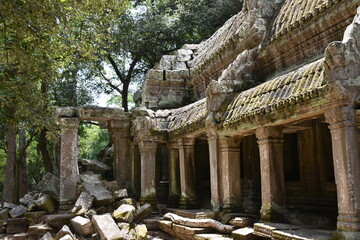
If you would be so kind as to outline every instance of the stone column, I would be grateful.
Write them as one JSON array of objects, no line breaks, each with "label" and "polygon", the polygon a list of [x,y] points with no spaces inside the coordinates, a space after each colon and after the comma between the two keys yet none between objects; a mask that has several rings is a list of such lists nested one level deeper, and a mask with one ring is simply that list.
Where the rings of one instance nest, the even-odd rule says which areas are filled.
[{"label": "stone column", "polygon": [[140,153],[141,155],[141,192],[140,203],[146,203],[152,204],[151,205],[156,208],[157,204],[156,191],[156,160],[157,142],[149,140],[143,140],[139,142]]},{"label": "stone column", "polygon": [[360,166],[358,138],[356,129],[355,110],[351,107],[337,107],[330,110],[325,113],[326,120],[330,125],[329,127],[331,132],[333,155],[335,179],[337,187],[338,209],[338,213],[337,234],[341,235],[347,239],[360,239]]},{"label": "stone column", "polygon": [[180,172],[181,193],[180,202],[180,208],[195,208],[197,205],[197,201],[195,181],[195,161],[194,157],[195,137],[184,137],[178,141],[179,147]]},{"label": "stone column", "polygon": [[178,207],[181,193],[180,184],[180,175],[179,154],[179,147],[177,142],[173,141],[172,141],[168,143],[169,155],[169,190],[168,205],[171,207]]},{"label": "stone column", "polygon": [[221,161],[221,171],[220,176],[221,176],[222,202],[224,211],[238,211],[242,209],[241,183],[240,164],[240,138],[226,137],[220,137],[219,140],[220,145]]},{"label": "stone column", "polygon": [[256,130],[256,136],[258,140],[260,155],[261,182],[262,196],[261,219],[265,221],[274,221],[283,219],[285,212],[285,189],[284,178],[283,155],[283,135],[282,128],[278,127],[261,127]]},{"label": "stone column", "polygon": [[125,188],[130,190],[131,184],[131,173],[130,142],[131,144],[130,138],[129,125],[130,123],[126,120],[113,120],[109,122],[108,128],[113,142],[113,148],[114,174],[115,178],[118,183],[120,188]]},{"label": "stone column", "polygon": [[76,187],[78,172],[78,134],[79,119],[75,118],[60,118],[61,130],[60,162],[60,210],[64,211],[68,210],[72,208],[77,195],[76,191]]},{"label": "stone column", "polygon": [[216,132],[212,129],[211,129],[207,131],[207,137],[209,148],[209,153],[210,171],[210,175],[211,197],[211,201],[212,209],[215,210],[219,210],[220,206],[220,199],[219,178],[219,155],[218,137]]}]

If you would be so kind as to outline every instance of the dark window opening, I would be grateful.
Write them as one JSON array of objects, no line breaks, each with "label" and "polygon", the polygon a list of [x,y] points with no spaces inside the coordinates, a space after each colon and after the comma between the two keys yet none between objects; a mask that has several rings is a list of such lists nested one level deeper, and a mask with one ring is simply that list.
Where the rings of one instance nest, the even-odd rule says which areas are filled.
[{"label": "dark window opening", "polygon": [[300,172],[299,162],[298,145],[297,133],[292,133],[290,134],[284,134],[284,176],[286,181],[300,181]]}]

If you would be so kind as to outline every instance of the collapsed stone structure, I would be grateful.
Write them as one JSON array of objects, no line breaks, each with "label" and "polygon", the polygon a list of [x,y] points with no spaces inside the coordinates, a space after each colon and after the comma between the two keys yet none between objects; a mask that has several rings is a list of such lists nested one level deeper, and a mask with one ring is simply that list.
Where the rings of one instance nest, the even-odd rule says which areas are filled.
[{"label": "collapsed stone structure", "polygon": [[[121,186],[140,199],[155,206],[159,203],[166,203],[170,206],[184,208],[210,207],[215,211],[259,213],[262,221],[279,222],[333,229],[335,239],[360,239],[360,188],[359,139],[360,113],[359,109],[360,75],[360,0],[245,0],[243,10],[229,20],[212,37],[197,45],[186,45],[173,55],[164,56],[158,65],[147,73],[141,97],[141,106],[127,114],[121,110],[93,108],[62,109],[58,115],[62,123],[60,194],[61,207],[65,207],[75,199],[77,123],[81,120],[95,120],[107,124],[114,143],[115,178]],[[259,235],[276,239],[301,239],[283,236],[279,233],[273,233],[262,224],[257,224],[254,229]]]}]

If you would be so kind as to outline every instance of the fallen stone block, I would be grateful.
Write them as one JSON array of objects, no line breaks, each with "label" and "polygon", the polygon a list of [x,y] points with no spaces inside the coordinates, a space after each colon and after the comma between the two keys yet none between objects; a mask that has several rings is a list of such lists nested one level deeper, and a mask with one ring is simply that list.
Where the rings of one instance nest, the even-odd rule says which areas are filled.
[{"label": "fallen stone block", "polygon": [[233,240],[233,238],[219,234],[211,233],[213,234],[197,234],[194,236],[196,240]]},{"label": "fallen stone block", "polygon": [[5,208],[1,210],[0,213],[0,221],[2,221],[6,222],[7,218],[8,220],[9,214],[9,210],[6,208]]},{"label": "fallen stone block", "polygon": [[54,211],[55,207],[55,203],[52,198],[49,194],[41,194],[38,199],[34,202],[35,205],[37,210],[44,211],[49,212],[47,213],[52,213]]},{"label": "fallen stone block", "polygon": [[54,239],[51,233],[49,232],[48,232],[42,236],[39,240],[54,240]]},{"label": "fallen stone block", "polygon": [[119,199],[128,198],[128,194],[127,189],[119,189],[121,190],[116,190],[114,193],[114,195],[115,199]]},{"label": "fallen stone block", "polygon": [[113,196],[106,188],[103,183],[99,182],[101,183],[85,183],[84,186],[85,188],[89,193],[91,195],[95,198],[95,205],[100,206],[104,206],[109,204],[113,202],[114,200]]},{"label": "fallen stone block", "polygon": [[136,209],[137,203],[137,201],[135,199],[131,198],[125,198],[123,199],[118,202],[120,204],[118,205],[126,204],[134,206]]},{"label": "fallen stone block", "polygon": [[124,204],[123,203],[120,207],[113,212],[113,217],[117,220],[118,220],[130,223],[134,220],[136,208],[132,205]]},{"label": "fallen stone block", "polygon": [[76,218],[71,219],[71,224],[73,228],[75,231],[76,232],[83,236],[87,236],[92,234],[93,232],[93,227],[91,221],[88,219],[80,216],[74,217]]},{"label": "fallen stone block", "polygon": [[100,215],[111,212],[114,210],[110,211],[108,207],[104,206],[102,206],[96,209],[97,215]]},{"label": "fallen stone block", "polygon": [[135,227],[136,237],[137,240],[146,240],[147,238],[147,228],[144,224],[140,224]]},{"label": "fallen stone block", "polygon": [[[65,236],[69,235],[71,240],[73,239],[77,239],[76,238],[72,232],[71,232],[70,228],[66,225],[64,225],[61,229],[56,235],[56,239],[60,239]],[[68,239],[67,237],[66,239]]]},{"label": "fallen stone block", "polygon": [[160,220],[159,222],[158,220],[157,227],[163,231],[168,233],[173,236],[175,235],[175,233],[172,227],[173,223],[171,221],[165,220]]},{"label": "fallen stone block", "polygon": [[22,198],[19,199],[19,202],[25,206],[29,206],[31,204],[35,201],[36,197],[33,196],[29,194],[25,194]]},{"label": "fallen stone block", "polygon": [[58,200],[59,199],[60,187],[60,179],[54,175],[50,173],[46,173],[46,174],[43,178],[38,184],[36,188],[38,191],[43,193],[48,194],[52,196],[56,199]]},{"label": "fallen stone block", "polygon": [[101,240],[115,240],[120,239],[124,235],[123,234],[118,227],[113,219],[110,214],[105,214],[103,215],[94,215],[92,218],[92,222],[94,226],[94,228],[99,234]]},{"label": "fallen stone block", "polygon": [[48,213],[45,211],[37,211],[35,212],[26,212],[24,215],[29,222],[30,225],[34,225],[39,223],[43,221],[45,216]]},{"label": "fallen stone block", "polygon": [[96,160],[82,159],[81,160],[82,164],[86,166],[87,171],[90,171],[96,173],[94,174],[99,174],[103,175],[107,173],[111,168],[110,166],[106,165],[106,164]]},{"label": "fallen stone block", "polygon": [[105,186],[106,186],[109,191],[114,192],[119,189],[119,185],[117,181],[109,181],[111,182],[107,181],[104,180],[102,181]]},{"label": "fallen stone block", "polygon": [[250,226],[252,223],[253,225],[253,220],[251,218],[245,217],[237,217],[235,218],[231,220],[230,219],[230,224],[235,226],[237,227],[244,228]]},{"label": "fallen stone block", "polygon": [[23,206],[18,206],[14,208],[9,211],[9,213],[12,218],[16,218],[22,216],[27,210],[27,208]]},{"label": "fallen stone block", "polygon": [[189,227],[177,224],[174,223],[172,226],[173,230],[179,235],[179,234],[181,235],[185,234],[186,235],[193,235],[201,233],[210,233],[215,231],[211,228],[193,227]]},{"label": "fallen stone block", "polygon": [[70,223],[70,219],[73,217],[69,214],[53,214],[51,215],[46,215],[44,218],[45,222],[50,226],[55,228],[60,229],[65,225],[67,225]]},{"label": "fallen stone block", "polygon": [[233,235],[234,239],[241,240],[253,240],[254,238],[253,234],[254,230],[252,228],[246,227],[244,228],[238,229],[232,232],[232,237]]},{"label": "fallen stone block", "polygon": [[11,203],[7,202],[4,202],[3,204],[3,208],[12,209],[16,207],[18,207],[18,205]]},{"label": "fallen stone block", "polygon": [[126,233],[126,234],[130,232],[131,227],[129,223],[121,222],[117,224],[121,232]]},{"label": "fallen stone block", "polygon": [[148,219],[144,219],[143,222],[146,226],[149,231],[153,230],[157,230],[158,229],[157,224],[159,220],[163,220],[162,219],[156,218],[146,218]]},{"label": "fallen stone block", "polygon": [[28,234],[26,233],[17,233],[19,234],[14,234],[12,239],[15,240],[27,240],[28,238]]},{"label": "fallen stone block", "polygon": [[28,230],[28,235],[30,236],[34,236],[38,237],[42,236],[48,232],[52,231],[52,228],[46,224],[35,224],[37,225],[30,226]]},{"label": "fallen stone block", "polygon": [[60,238],[58,239],[60,240],[75,240],[75,238],[71,237],[72,236],[68,234]]},{"label": "fallen stone block", "polygon": [[8,219],[7,220],[7,234],[13,234],[26,232],[28,231],[29,223],[27,219],[25,218],[10,218]]},{"label": "fallen stone block", "polygon": [[94,197],[87,192],[88,191],[83,191],[80,195],[75,204],[72,212],[77,215],[81,215],[86,213],[91,207],[94,201]]},{"label": "fallen stone block", "polygon": [[139,223],[137,222],[141,222],[144,219],[148,217],[152,214],[153,210],[151,205],[147,203],[143,204],[136,212],[135,219],[134,217],[134,222]]},{"label": "fallen stone block", "polygon": [[81,180],[85,183],[102,183],[101,178],[102,180],[101,174],[88,173],[80,175]]}]

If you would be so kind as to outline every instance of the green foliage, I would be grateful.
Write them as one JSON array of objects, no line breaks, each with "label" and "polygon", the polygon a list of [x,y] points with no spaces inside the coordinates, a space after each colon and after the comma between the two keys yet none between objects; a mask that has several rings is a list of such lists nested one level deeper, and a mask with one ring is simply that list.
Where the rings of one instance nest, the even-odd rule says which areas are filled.
[{"label": "green foliage", "polygon": [[28,172],[29,190],[31,191],[35,190],[36,185],[38,184],[45,174],[45,172],[43,160],[40,153],[37,148],[37,144],[34,140],[29,146],[27,150],[27,158]]},{"label": "green foliage", "polygon": [[96,159],[97,156],[99,152],[105,148],[109,144],[110,140],[108,132],[106,129],[101,129],[97,126],[95,126],[91,124],[85,124],[87,125],[83,125],[82,136],[81,136],[79,145],[80,151],[80,158],[91,159]]}]

